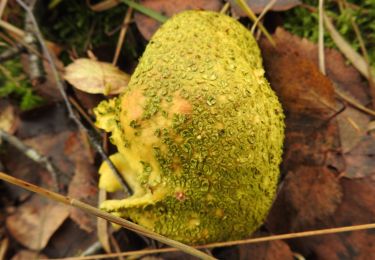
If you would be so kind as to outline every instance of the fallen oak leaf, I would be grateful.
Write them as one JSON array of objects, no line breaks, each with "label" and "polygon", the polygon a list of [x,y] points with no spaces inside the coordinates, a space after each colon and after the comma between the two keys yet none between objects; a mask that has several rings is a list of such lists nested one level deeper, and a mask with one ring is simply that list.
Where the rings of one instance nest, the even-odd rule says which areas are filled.
[{"label": "fallen oak leaf", "polygon": [[[186,10],[205,10],[218,11],[221,9],[222,5],[221,1],[215,0],[197,0],[193,1],[183,0],[177,0],[173,1],[167,0],[141,0],[139,3],[146,7],[169,17],[173,16],[173,15]],[[143,14],[136,12],[134,18],[137,26],[142,35],[145,39],[150,40],[155,31],[160,27],[161,23]]]},{"label": "fallen oak leaf", "polygon": [[92,60],[85,58],[81,58],[76,60],[65,68],[65,73],[64,78],[72,85],[76,88],[84,92],[95,94],[113,95],[121,93],[128,83],[129,82],[130,76],[113,65],[109,63]]}]

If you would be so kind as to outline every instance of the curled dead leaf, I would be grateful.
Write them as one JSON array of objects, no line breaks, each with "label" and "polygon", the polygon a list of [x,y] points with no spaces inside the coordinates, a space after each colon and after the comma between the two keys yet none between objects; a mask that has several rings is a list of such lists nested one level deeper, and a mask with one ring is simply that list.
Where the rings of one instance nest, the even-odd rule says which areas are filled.
[{"label": "curled dead leaf", "polygon": [[72,85],[76,88],[82,91],[93,94],[115,95],[121,93],[128,83],[130,78],[130,76],[113,65],[109,63],[92,60],[86,58],[82,58],[76,60],[65,68],[65,73],[64,78]]}]

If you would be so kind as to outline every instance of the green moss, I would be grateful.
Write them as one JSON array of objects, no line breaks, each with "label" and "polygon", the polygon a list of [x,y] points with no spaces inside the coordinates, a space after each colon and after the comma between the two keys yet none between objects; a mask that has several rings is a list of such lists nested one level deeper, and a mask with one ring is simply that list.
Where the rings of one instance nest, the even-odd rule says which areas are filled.
[{"label": "green moss", "polygon": [[[284,134],[284,115],[280,104],[265,78],[259,49],[250,32],[231,17],[211,12],[189,11],[177,15],[169,20],[159,29],[150,42],[124,93],[116,100],[121,100],[121,110],[113,110],[116,102],[112,100],[101,103],[96,111],[98,126],[112,133],[112,138],[124,160],[116,161],[125,179],[136,192],[132,197],[121,200],[108,200],[100,206],[110,212],[115,212],[161,234],[189,244],[199,244],[247,237],[261,225],[273,201],[278,180]],[[101,178],[109,178],[111,172],[101,172]],[[134,136],[135,130],[141,134]],[[152,110],[156,103],[158,109]]]},{"label": "green moss", "polygon": [[9,97],[14,99],[18,102],[19,106],[22,110],[27,110],[32,109],[41,105],[45,102],[39,95],[35,94],[30,83],[27,78],[22,69],[22,65],[18,59],[13,59],[5,62],[0,68],[0,97]]},{"label": "green moss", "polygon": [[[353,18],[360,30],[366,46],[371,66],[375,67],[375,22],[375,1],[371,0],[347,0],[346,2],[353,6],[345,8],[339,6],[340,1],[331,1],[325,2],[325,11],[328,16],[332,18],[336,28],[340,33],[350,44],[355,50],[361,53],[359,41],[352,26],[352,20]],[[314,42],[318,42],[318,13],[310,11],[304,7],[296,7],[289,11],[284,13],[284,27],[292,33],[310,40]],[[325,32],[325,46],[332,48],[336,48],[335,44],[327,32]],[[302,2],[317,8],[319,2],[312,0],[305,0]]]}]

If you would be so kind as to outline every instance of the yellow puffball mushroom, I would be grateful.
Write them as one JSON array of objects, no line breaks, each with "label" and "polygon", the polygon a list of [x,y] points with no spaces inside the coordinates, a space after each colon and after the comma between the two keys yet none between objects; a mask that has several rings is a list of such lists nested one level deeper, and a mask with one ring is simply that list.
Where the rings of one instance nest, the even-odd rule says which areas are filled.
[{"label": "yellow puffball mushroom", "polygon": [[[95,110],[98,127],[112,133],[110,141],[118,147],[118,153],[110,157],[134,192],[131,197],[120,200],[109,200],[100,205],[102,209],[132,220],[147,228],[170,238],[189,244],[199,244],[247,237],[261,225],[274,199],[279,173],[284,135],[284,117],[281,105],[265,77],[259,48],[251,33],[238,22],[226,15],[204,11],[186,11],[171,18],[157,31],[149,43],[125,91],[117,98],[102,102]],[[113,191],[121,188],[105,164],[100,169],[100,187]]]}]

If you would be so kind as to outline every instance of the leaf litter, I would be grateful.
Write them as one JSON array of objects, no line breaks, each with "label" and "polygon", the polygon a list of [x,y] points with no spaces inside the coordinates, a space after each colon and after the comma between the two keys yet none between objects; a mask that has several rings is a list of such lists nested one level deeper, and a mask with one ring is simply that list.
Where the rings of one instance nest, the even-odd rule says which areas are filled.
[{"label": "leaf litter", "polygon": [[[370,104],[367,84],[351,66],[347,65],[341,54],[334,50],[326,50],[327,78],[318,72],[317,46],[305,40],[292,35],[278,27],[274,36],[278,48],[273,49],[264,39],[261,44],[266,70],[271,84],[281,99],[286,113],[287,128],[284,161],[282,166],[285,177],[274,205],[265,224],[270,231],[277,234],[369,223],[374,222],[375,218],[373,203],[373,180],[374,168],[373,157],[375,150],[375,137],[366,131],[370,116],[353,108],[335,96],[335,88],[340,88],[364,105]],[[313,256],[319,259],[362,258],[373,253],[372,246],[375,242],[373,232],[360,231],[350,233],[326,235],[317,237],[297,238],[287,242],[292,248],[306,257]],[[341,122],[349,120],[353,121],[350,127]]]},{"label": "leaf litter", "polygon": [[[374,199],[374,154],[375,148],[374,135],[368,130],[371,119],[368,115],[355,109],[335,96],[335,89],[340,88],[362,104],[370,104],[369,88],[357,71],[347,64],[340,52],[326,49],[327,78],[318,72],[317,45],[278,28],[273,36],[277,44],[276,50],[264,40],[260,42],[268,78],[282,101],[286,114],[287,128],[284,159],[282,167],[283,178],[277,199],[264,227],[268,232],[262,231],[253,235],[265,235],[375,222]],[[67,175],[60,179],[60,185],[69,195],[95,205],[97,192],[95,160],[91,151],[80,135],[61,114],[58,109],[35,115],[32,111],[23,115],[18,124],[18,113],[7,104],[5,109],[0,111],[0,126],[4,122],[8,130],[23,138],[25,142],[43,154],[48,154]],[[27,248],[43,250],[50,256],[61,257],[75,254],[95,240],[94,231],[95,219],[77,211],[66,211],[36,198],[28,193],[16,196],[17,201],[21,202],[7,218],[7,227],[13,237]],[[343,258],[363,258],[374,253],[375,238],[373,232],[360,231],[351,233],[294,239],[290,241],[276,241],[253,245],[244,245],[221,250],[213,253],[233,259],[263,258],[268,259],[292,259],[294,251],[309,257],[336,259]],[[48,172],[29,160],[19,160],[23,157],[16,150],[6,147],[10,154],[2,157],[6,168],[18,177],[41,185],[50,186],[51,179]],[[151,1],[143,0],[142,4],[163,14],[169,16],[182,10],[193,9],[220,10],[222,1],[197,1],[193,7],[191,1]],[[159,26],[158,22],[136,13],[135,22],[143,36],[148,39]],[[102,77],[97,77],[93,85],[83,78],[73,76],[73,80],[83,83],[83,91],[114,94],[107,91]],[[59,215],[58,222],[46,222],[44,228],[38,229],[38,217],[49,212]],[[278,1],[282,8],[288,8],[300,3],[297,1]],[[21,223],[35,230],[29,234],[29,230],[15,229]],[[67,237],[74,237],[68,244],[72,247],[64,250]],[[81,246],[76,244],[83,240],[83,235],[88,238]],[[257,2],[266,6],[266,1],[250,1],[250,4]],[[85,77],[92,77],[90,70],[85,71]],[[162,259],[168,259],[171,254],[163,254]],[[118,89],[127,85],[121,80]],[[30,178],[30,171],[38,173]],[[45,105],[44,110],[50,110]]]}]

